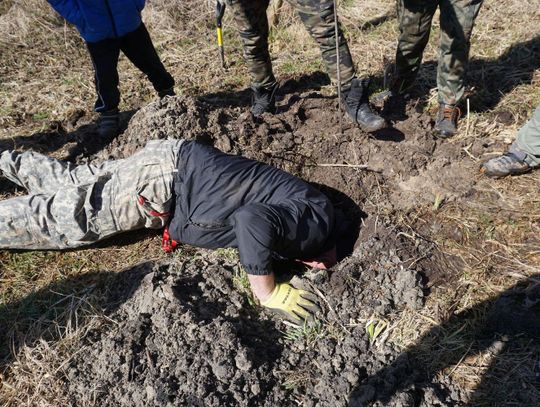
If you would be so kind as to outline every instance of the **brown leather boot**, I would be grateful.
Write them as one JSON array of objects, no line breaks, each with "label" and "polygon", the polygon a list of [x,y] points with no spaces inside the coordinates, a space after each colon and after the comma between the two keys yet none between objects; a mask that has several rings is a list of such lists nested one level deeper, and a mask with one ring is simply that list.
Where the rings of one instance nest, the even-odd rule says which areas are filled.
[{"label": "brown leather boot", "polygon": [[440,103],[438,112],[434,128],[434,135],[439,138],[446,139],[451,137],[455,135],[457,131],[457,121],[460,115],[460,110],[457,106],[448,104]]}]

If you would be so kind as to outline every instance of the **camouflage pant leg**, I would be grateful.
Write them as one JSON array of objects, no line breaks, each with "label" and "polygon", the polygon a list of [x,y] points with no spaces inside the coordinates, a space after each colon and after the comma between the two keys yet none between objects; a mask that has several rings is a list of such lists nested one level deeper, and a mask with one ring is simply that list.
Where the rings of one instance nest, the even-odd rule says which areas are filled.
[{"label": "camouflage pant leg", "polygon": [[[123,231],[133,230],[145,227],[150,228],[162,228],[168,220],[168,213],[173,202],[173,178],[176,171],[176,159],[182,140],[160,141],[150,141],[146,147],[128,159],[106,163],[103,170],[79,183],[66,184],[49,191],[45,194],[32,194],[22,197],[13,198],[0,202],[0,248],[39,249],[60,249],[77,247],[90,244]],[[54,165],[58,163],[53,160],[48,162]]]},{"label": "camouflage pant leg", "polygon": [[101,172],[107,170],[111,170],[114,166],[118,165],[119,161],[108,161],[98,165],[87,164],[78,166],[72,163],[60,161],[44,155],[31,151],[22,152],[12,151],[4,151],[0,156],[0,174],[25,189],[34,194],[48,194],[56,190],[65,186],[81,184],[90,182]]},{"label": "camouflage pant leg", "polygon": [[398,44],[396,54],[396,69],[395,76],[399,81],[399,85],[404,89],[408,88],[412,85],[417,74],[421,63],[424,50],[428,42],[431,29],[432,20],[438,5],[438,1],[434,0],[397,0],[397,10],[400,34],[398,40]]},{"label": "camouflage pant leg", "polygon": [[510,150],[514,149],[526,153],[525,161],[532,167],[536,167],[540,166],[540,104],[535,110],[532,117],[519,131],[517,137]]},{"label": "camouflage pant leg", "polygon": [[469,58],[470,39],[474,23],[482,4],[483,0],[440,0],[440,24],[441,28],[439,61],[438,59],[437,81],[439,97],[439,102],[449,104],[457,104],[463,97],[465,85],[465,73]]},{"label": "camouflage pant leg", "polygon": [[[337,84],[337,63],[334,19],[333,0],[288,0],[297,10],[300,17],[306,28],[312,37],[318,44],[320,48],[323,60],[329,75],[333,83]],[[339,48],[341,84],[343,90],[347,90],[355,74],[354,66],[347,42],[339,26]]]},{"label": "camouflage pant leg", "polygon": [[272,70],[272,66],[268,46],[269,26],[266,11],[269,4],[269,0],[227,0],[232,9],[235,22],[243,43],[244,57],[250,71],[253,87],[269,87],[276,83]]}]

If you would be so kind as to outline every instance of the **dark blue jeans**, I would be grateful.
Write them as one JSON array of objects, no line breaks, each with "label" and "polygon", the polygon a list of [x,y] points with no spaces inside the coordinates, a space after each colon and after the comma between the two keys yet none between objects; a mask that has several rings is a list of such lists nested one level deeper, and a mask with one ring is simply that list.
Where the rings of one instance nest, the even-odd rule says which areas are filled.
[{"label": "dark blue jeans", "polygon": [[141,24],[136,30],[121,37],[108,39],[97,42],[87,44],[94,68],[95,74],[95,84],[97,95],[95,106],[96,112],[103,112],[117,109],[120,101],[120,94],[118,89],[119,79],[117,68],[120,50],[122,51],[135,66],[146,75],[157,92],[162,92],[174,86],[174,80],[164,67],[154,47],[149,34],[145,26]]}]

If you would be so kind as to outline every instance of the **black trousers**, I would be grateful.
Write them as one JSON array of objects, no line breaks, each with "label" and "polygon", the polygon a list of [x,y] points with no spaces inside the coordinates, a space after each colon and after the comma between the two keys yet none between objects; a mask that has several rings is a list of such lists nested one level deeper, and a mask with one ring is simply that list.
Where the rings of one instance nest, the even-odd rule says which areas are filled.
[{"label": "black trousers", "polygon": [[95,74],[95,84],[97,95],[95,106],[96,112],[103,112],[118,108],[120,98],[120,94],[118,89],[119,79],[117,68],[120,50],[124,53],[133,64],[146,75],[158,93],[174,87],[174,80],[164,67],[154,47],[146,27],[142,23],[136,30],[118,38],[107,39],[92,43],[88,42],[87,46],[93,63]]}]

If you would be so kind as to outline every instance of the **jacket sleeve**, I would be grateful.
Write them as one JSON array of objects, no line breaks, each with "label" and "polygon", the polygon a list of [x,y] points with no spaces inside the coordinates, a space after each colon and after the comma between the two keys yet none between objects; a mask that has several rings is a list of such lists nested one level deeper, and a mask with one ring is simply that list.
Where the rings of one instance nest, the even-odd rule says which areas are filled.
[{"label": "jacket sleeve", "polygon": [[85,24],[84,18],[76,1],[72,0],[47,0],[52,7],[57,12],[65,19],[70,23],[80,27]]},{"label": "jacket sleeve", "polygon": [[134,0],[136,6],[139,11],[142,11],[144,9],[146,0]]},{"label": "jacket sleeve", "polygon": [[284,217],[288,216],[285,209],[278,206],[258,203],[244,205],[236,211],[234,216],[236,237],[241,263],[248,274],[259,275],[267,275],[272,273],[272,256],[277,239],[283,226]]}]

